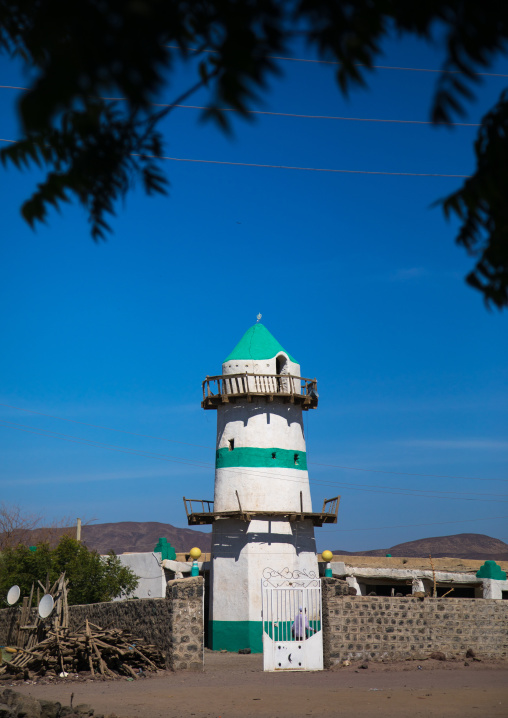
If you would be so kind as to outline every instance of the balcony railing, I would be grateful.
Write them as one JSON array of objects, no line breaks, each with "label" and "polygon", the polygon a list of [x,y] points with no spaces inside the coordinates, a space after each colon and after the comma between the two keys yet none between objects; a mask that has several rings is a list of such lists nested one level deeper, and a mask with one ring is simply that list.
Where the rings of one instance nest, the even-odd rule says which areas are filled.
[{"label": "balcony railing", "polygon": [[202,382],[203,396],[202,407],[206,409],[215,409],[219,404],[226,403],[241,398],[246,398],[249,402],[254,397],[266,397],[270,402],[275,397],[279,397],[291,403],[301,404],[303,409],[316,408],[318,403],[317,380],[286,374],[280,375],[246,373],[242,374],[233,374],[208,377]]},{"label": "balcony railing", "polygon": [[183,497],[187,518],[193,514],[213,514],[214,500],[192,499],[188,499]]},{"label": "balcony railing", "polygon": [[251,510],[242,506],[238,492],[235,492],[238,502],[238,509],[218,512],[214,511],[214,500],[200,500],[183,498],[189,525],[202,525],[211,524],[220,519],[233,518],[248,521],[260,516],[270,516],[285,519],[291,522],[302,520],[311,520],[315,526],[321,526],[325,523],[337,523],[337,518],[340,499],[340,495],[323,501],[322,512],[307,512],[303,510],[302,494],[300,491],[300,510],[296,511],[292,510],[284,511]]}]

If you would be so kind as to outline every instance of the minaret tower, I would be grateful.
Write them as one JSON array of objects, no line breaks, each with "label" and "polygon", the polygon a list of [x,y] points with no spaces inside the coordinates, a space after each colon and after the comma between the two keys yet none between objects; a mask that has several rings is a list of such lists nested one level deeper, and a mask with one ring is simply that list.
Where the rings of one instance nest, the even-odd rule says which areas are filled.
[{"label": "minaret tower", "polygon": [[262,651],[261,582],[263,578],[284,579],[300,576],[318,577],[318,569],[313,525],[336,521],[337,501],[321,513],[312,513],[302,411],[318,407],[317,380],[301,378],[299,364],[259,322],[249,329],[223,363],[221,376],[207,377],[203,384],[203,408],[217,410],[217,432],[214,504],[186,500],[189,525],[212,523],[211,594],[209,624],[209,646],[216,650],[249,648],[254,652]]}]

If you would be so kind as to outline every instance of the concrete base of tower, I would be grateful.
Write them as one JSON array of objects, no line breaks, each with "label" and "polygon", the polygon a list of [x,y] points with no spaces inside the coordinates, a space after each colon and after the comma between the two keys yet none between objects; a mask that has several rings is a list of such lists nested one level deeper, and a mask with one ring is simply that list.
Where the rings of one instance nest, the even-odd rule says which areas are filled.
[{"label": "concrete base of tower", "polygon": [[311,582],[319,582],[319,577],[313,523],[309,520],[290,522],[269,516],[247,522],[234,519],[217,520],[213,525],[212,542],[210,619],[209,628],[209,647],[213,649],[237,651],[242,648],[250,648],[252,652],[262,652],[262,585],[271,586],[307,585]]}]

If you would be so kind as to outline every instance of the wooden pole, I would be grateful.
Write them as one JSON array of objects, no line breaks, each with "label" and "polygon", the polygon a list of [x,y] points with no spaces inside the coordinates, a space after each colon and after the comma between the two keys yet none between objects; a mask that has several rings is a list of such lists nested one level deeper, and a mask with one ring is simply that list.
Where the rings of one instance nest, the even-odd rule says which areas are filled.
[{"label": "wooden pole", "polygon": [[437,598],[437,591],[436,578],[434,566],[431,554],[429,554],[429,557],[432,571],[433,575],[433,598]]},{"label": "wooden pole", "polygon": [[76,537],[76,539],[79,543],[81,540],[81,518],[77,518]]}]

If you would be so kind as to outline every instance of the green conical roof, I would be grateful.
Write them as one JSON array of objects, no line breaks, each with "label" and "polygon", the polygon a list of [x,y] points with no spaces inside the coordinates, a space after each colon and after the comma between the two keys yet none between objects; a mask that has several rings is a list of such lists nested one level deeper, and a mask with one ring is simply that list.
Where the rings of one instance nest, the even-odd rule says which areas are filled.
[{"label": "green conical roof", "polygon": [[286,351],[267,329],[264,325],[257,323],[249,328],[240,341],[226,358],[223,363],[235,360],[262,360],[271,359],[281,352],[285,353],[293,363],[297,363],[295,359]]}]

